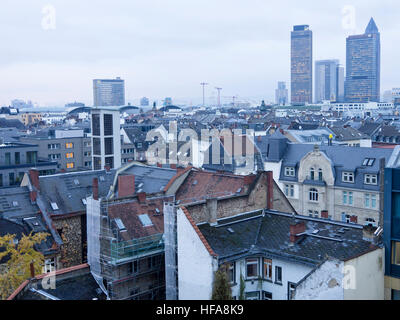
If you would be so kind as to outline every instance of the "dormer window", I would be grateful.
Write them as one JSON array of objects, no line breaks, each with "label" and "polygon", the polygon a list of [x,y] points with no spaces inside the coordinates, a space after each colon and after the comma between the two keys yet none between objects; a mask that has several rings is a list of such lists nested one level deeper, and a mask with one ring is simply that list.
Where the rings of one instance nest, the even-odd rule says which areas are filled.
[{"label": "dormer window", "polygon": [[323,180],[323,176],[322,169],[318,169],[318,177],[319,181],[322,181]]},{"label": "dormer window", "polygon": [[354,183],[354,173],[352,172],[343,172],[342,175],[342,181],[345,182],[350,183]]},{"label": "dormer window", "polygon": [[365,174],[364,177],[364,184],[377,185],[377,175],[375,174]]},{"label": "dormer window", "polygon": [[285,167],[285,176],[287,176],[294,177],[295,175],[295,168],[293,167]]},{"label": "dormer window", "polygon": [[310,178],[311,180],[315,180],[315,169],[314,168],[310,168]]}]

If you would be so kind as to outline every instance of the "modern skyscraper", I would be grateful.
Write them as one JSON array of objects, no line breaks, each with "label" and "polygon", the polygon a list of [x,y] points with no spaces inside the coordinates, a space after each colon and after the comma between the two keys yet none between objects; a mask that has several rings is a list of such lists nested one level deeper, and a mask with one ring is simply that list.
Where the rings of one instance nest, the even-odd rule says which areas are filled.
[{"label": "modern skyscraper", "polygon": [[345,81],[344,72],[344,68],[342,65],[338,65],[336,69],[336,82],[337,80],[336,87],[337,90],[336,95],[336,102],[343,102],[344,100],[344,86]]},{"label": "modern skyscraper", "polygon": [[291,33],[291,104],[301,104],[312,103],[312,67],[313,63],[312,52],[312,31],[310,30],[308,25],[299,25],[293,27],[293,31]]},{"label": "modern skyscraper", "polygon": [[332,101],[337,101],[337,68],[339,64],[339,60],[320,60],[315,62],[315,102],[319,103],[325,100]]},{"label": "modern skyscraper", "polygon": [[349,36],[346,40],[346,73],[345,100],[348,102],[365,102],[372,101],[379,102],[380,98],[380,34],[373,18],[371,18],[364,34]]},{"label": "modern skyscraper", "polygon": [[149,99],[146,97],[144,97],[140,99],[140,106],[149,106]]},{"label": "modern skyscraper", "polygon": [[93,80],[94,105],[95,106],[121,106],[125,105],[125,85],[124,80],[120,79],[120,76],[115,79],[97,79]]},{"label": "modern skyscraper", "polygon": [[288,102],[288,91],[286,87],[286,83],[284,82],[278,82],[278,87],[275,91],[275,100],[276,104],[281,105],[286,105]]}]

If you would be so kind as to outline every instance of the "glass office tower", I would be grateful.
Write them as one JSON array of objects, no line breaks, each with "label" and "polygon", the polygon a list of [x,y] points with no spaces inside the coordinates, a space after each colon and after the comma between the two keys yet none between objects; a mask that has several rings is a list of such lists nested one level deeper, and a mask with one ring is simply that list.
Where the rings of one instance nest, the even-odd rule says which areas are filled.
[{"label": "glass office tower", "polygon": [[372,101],[379,102],[380,98],[380,34],[372,17],[364,33],[365,34],[349,36],[346,40],[346,73],[345,96],[346,102],[365,102]]},{"label": "glass office tower", "polygon": [[293,31],[291,33],[291,103],[294,105],[303,105],[307,103],[312,103],[312,67],[313,63],[312,52],[312,31],[310,30],[308,25],[299,25],[293,27]]},{"label": "glass office tower", "polygon": [[337,87],[338,83],[337,78],[337,69],[339,65],[339,60],[320,60],[315,62],[315,102],[319,103],[325,100],[330,101],[337,101]]},{"label": "glass office tower", "polygon": [[93,80],[94,105],[95,106],[121,106],[125,105],[125,85],[123,80],[118,77],[115,79],[97,79]]}]

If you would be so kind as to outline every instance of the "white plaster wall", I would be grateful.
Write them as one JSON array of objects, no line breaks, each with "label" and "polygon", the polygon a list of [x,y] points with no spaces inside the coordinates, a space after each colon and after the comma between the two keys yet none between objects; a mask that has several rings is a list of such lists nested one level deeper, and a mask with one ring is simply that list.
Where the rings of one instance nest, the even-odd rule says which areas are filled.
[{"label": "white plaster wall", "polygon": [[345,262],[345,267],[350,269],[353,268],[355,277],[354,289],[350,288],[344,290],[344,296],[345,300],[384,300],[384,248],[380,248],[351,260]]},{"label": "white plaster wall", "polygon": [[[262,281],[262,285],[257,279],[246,281],[246,266],[245,259],[236,261],[236,272],[235,277],[236,283],[232,288],[232,296],[236,296],[237,300],[240,295],[240,274],[242,273],[246,283],[245,292],[260,291],[260,297],[262,300],[261,291],[263,290],[272,293],[273,300],[288,300],[288,282],[297,283],[312,270],[312,267],[301,264],[283,260],[281,259],[272,259],[272,282],[266,281]],[[280,266],[282,269],[282,284],[275,283],[275,266]],[[261,257],[260,259],[259,268],[260,266],[259,274],[262,275],[263,269],[263,263]]]},{"label": "white plaster wall", "polygon": [[177,232],[178,254],[178,278],[179,300],[209,300],[211,297],[214,272],[213,265],[213,258],[208,252],[190,223],[181,209],[178,209],[177,214]]},{"label": "white plaster wall", "polygon": [[278,184],[281,189],[283,192],[281,184],[280,186],[279,184],[279,180],[281,169],[282,161],[281,161],[277,163],[275,162],[264,162],[264,170],[267,171],[272,171],[273,173],[273,178],[277,184]]},{"label": "white plaster wall", "polygon": [[343,300],[344,296],[344,292],[342,284],[343,275],[342,271],[345,263],[334,260],[329,260],[324,263],[296,288],[294,300]]}]

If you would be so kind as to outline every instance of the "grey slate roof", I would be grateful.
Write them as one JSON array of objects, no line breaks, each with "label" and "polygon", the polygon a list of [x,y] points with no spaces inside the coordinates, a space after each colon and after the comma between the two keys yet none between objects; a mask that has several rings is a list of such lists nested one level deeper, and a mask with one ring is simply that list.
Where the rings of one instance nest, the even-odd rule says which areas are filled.
[{"label": "grey slate roof", "polygon": [[[261,254],[267,257],[278,257],[285,259],[315,266],[325,260],[327,256],[345,261],[379,248],[362,238],[363,234],[362,227],[358,225],[341,223],[329,220],[317,219],[276,212],[267,212],[263,218],[262,211],[258,211],[232,218],[218,221],[218,225],[201,224],[197,226],[213,250],[219,256],[220,262],[231,261],[243,257]],[[294,245],[290,245],[290,225],[295,222],[305,222],[307,235],[302,235]],[[311,234],[315,230],[319,230],[315,235]]]}]

